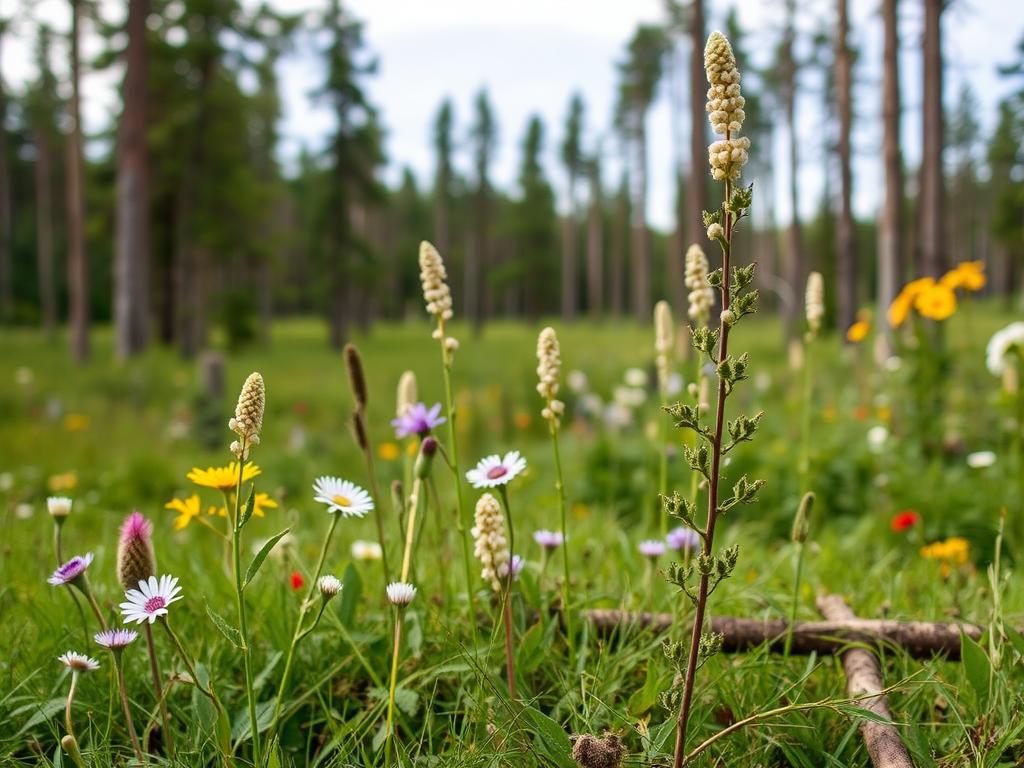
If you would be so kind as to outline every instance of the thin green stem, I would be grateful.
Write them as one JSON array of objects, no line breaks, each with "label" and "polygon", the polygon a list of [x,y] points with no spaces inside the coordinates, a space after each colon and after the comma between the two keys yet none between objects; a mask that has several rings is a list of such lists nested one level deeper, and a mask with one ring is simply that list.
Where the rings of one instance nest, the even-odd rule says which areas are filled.
[{"label": "thin green stem", "polygon": [[801,443],[799,463],[799,469],[802,493],[809,489],[810,451],[811,420],[813,391],[812,366],[812,344],[810,340],[805,346],[803,373],[803,407],[801,427]]},{"label": "thin green stem", "polygon": [[[669,422],[663,415],[660,428],[659,471],[659,493],[654,505],[654,513],[660,532],[661,538],[665,537],[668,531],[668,523],[667,516],[661,513],[661,500],[667,493],[668,463],[669,431]],[[661,395],[661,403],[663,408],[668,405],[667,394],[662,390]]]},{"label": "thin green stem", "polygon": [[395,697],[396,693],[401,639],[402,613],[400,609],[396,608],[395,615],[393,649],[389,688],[389,694],[386,721],[385,752],[385,766],[391,766],[391,744],[393,736],[393,722]]},{"label": "thin green stem", "polygon": [[509,696],[514,701],[518,700],[515,677],[514,664],[513,629],[513,622],[511,600],[512,602],[512,587],[513,579],[510,560],[510,570],[506,582],[506,586],[504,591],[503,608],[504,639],[506,663],[506,674]]},{"label": "thin green stem", "polygon": [[382,500],[379,490],[379,485],[376,474],[372,446],[365,424],[365,415],[363,411],[357,409],[354,417],[363,421],[362,432],[365,439],[365,444],[362,448],[366,464],[370,488],[374,501],[374,512],[378,538],[382,553],[381,559],[386,583],[390,582],[391,577],[384,531]]},{"label": "thin green stem", "polygon": [[78,671],[72,668],[71,677],[71,681],[65,707],[65,729],[67,734],[74,737],[74,733],[72,717],[72,709],[73,701],[77,686],[78,678]]},{"label": "thin green stem", "polygon": [[168,756],[174,759],[174,747],[170,724],[170,719],[162,684],[162,678],[151,627],[147,621],[144,625],[144,633],[146,641],[154,693],[158,701],[159,710],[163,727],[162,739],[167,749]]},{"label": "thin green stem", "polygon": [[241,565],[241,528],[240,521],[242,485],[247,443],[244,437],[242,438],[234,505],[234,511],[231,521],[232,537],[231,541],[236,603],[242,647],[242,651],[249,716],[250,721],[254,763],[258,768],[261,764],[260,742],[251,655],[251,651],[248,640],[247,621],[242,579],[243,575]]},{"label": "thin green stem", "polygon": [[420,477],[415,477],[407,503],[409,508],[407,519],[405,540],[400,578],[401,582],[408,582],[415,534],[416,521],[423,481]]},{"label": "thin green stem", "polygon": [[128,699],[121,655],[121,650],[112,651],[116,671],[119,696],[126,722],[126,726],[133,749],[140,762],[145,762],[145,760],[141,746],[139,742],[130,708]]},{"label": "thin green stem", "polygon": [[108,626],[97,601],[93,593],[86,574],[82,573],[76,580],[71,583],[76,588],[84,595],[99,623],[101,630],[106,631]]},{"label": "thin green stem", "polygon": [[804,543],[801,541],[795,542],[797,549],[795,566],[794,585],[793,591],[789,625],[788,624],[784,648],[784,656],[788,657],[790,653],[793,636],[793,629],[795,625],[798,610],[800,589],[801,585],[804,561]]}]

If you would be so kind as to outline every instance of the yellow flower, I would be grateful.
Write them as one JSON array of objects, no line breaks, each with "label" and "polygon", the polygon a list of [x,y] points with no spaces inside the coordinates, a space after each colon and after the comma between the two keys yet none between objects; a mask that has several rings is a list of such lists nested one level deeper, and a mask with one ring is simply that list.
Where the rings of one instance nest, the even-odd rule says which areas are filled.
[{"label": "yellow flower", "polygon": [[979,291],[986,285],[987,280],[984,271],[984,261],[963,261],[943,276],[941,282],[954,290],[960,288],[970,291]]},{"label": "yellow flower", "polygon": [[962,566],[968,563],[970,554],[970,543],[962,537],[951,537],[941,541],[932,543],[921,548],[920,553],[925,559],[937,560],[947,566]]},{"label": "yellow flower", "polygon": [[861,319],[857,321],[850,326],[847,332],[847,340],[853,343],[858,343],[864,340],[870,332],[871,327],[869,321]]},{"label": "yellow flower", "polygon": [[89,426],[90,420],[88,416],[80,413],[69,413],[65,418],[63,423],[66,431],[71,432],[77,432],[86,430]]},{"label": "yellow flower", "polygon": [[73,490],[78,485],[78,477],[76,471],[69,471],[67,472],[53,475],[48,478],[48,487],[50,491],[55,493],[61,491]]},{"label": "yellow flower", "polygon": [[[209,467],[205,470],[194,468],[188,473],[187,478],[197,485],[224,491],[233,490],[236,486],[239,468],[237,462],[232,462],[226,467]],[[242,473],[242,481],[245,482],[261,474],[260,468],[250,462],[245,464]]]},{"label": "yellow flower", "polygon": [[575,518],[579,520],[587,519],[590,511],[587,505],[581,502],[575,502],[572,507],[572,512]]},{"label": "yellow flower", "polygon": [[174,521],[174,530],[182,530],[191,522],[192,518],[200,515],[200,501],[199,496],[194,494],[187,499],[174,498],[165,505],[165,509],[170,509],[178,512],[179,514]]},{"label": "yellow flower", "polygon": [[399,446],[395,443],[391,442],[380,443],[377,451],[380,459],[387,461],[393,461],[399,458],[400,454]]},{"label": "yellow flower", "polygon": [[[263,517],[265,509],[277,508],[279,506],[277,502],[266,493],[260,492],[255,495],[254,502],[253,515],[257,517]],[[216,515],[220,517],[227,517],[227,508],[223,506],[218,507],[210,506],[207,511],[207,515],[211,516]]]},{"label": "yellow flower", "polygon": [[419,452],[419,446],[417,441],[409,440],[406,444],[406,452],[407,456],[412,457],[416,457]]},{"label": "yellow flower", "polygon": [[887,318],[891,327],[895,328],[901,326],[905,321],[918,296],[923,292],[932,288],[936,284],[933,277],[924,277],[912,281],[905,286],[889,307],[887,314]]},{"label": "yellow flower", "polygon": [[931,286],[917,295],[914,301],[914,307],[922,316],[939,321],[945,320],[957,310],[957,302],[956,295],[952,288],[942,283],[938,283]]}]

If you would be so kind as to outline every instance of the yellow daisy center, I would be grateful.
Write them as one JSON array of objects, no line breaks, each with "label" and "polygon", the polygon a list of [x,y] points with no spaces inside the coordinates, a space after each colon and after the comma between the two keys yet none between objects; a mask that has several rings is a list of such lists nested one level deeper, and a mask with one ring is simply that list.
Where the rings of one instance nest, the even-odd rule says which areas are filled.
[{"label": "yellow daisy center", "polygon": [[346,507],[351,506],[352,503],[350,499],[342,495],[334,495],[332,498],[333,503],[339,506]]}]

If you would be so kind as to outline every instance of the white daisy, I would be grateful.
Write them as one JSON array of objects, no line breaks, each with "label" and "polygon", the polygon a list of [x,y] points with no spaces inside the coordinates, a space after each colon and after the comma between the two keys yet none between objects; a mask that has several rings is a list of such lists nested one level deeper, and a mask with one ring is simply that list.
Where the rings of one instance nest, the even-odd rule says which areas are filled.
[{"label": "white daisy", "polygon": [[340,580],[336,577],[332,575],[324,575],[319,578],[317,584],[319,590],[325,601],[330,599],[335,596],[341,591],[343,586]]},{"label": "white daisy", "polygon": [[388,600],[394,605],[398,607],[404,607],[410,604],[414,598],[417,592],[416,587],[411,584],[404,582],[393,582],[387,585],[386,590]]},{"label": "white daisy", "polygon": [[981,469],[993,466],[997,460],[996,454],[992,451],[979,451],[968,454],[966,458],[968,466],[975,469]]},{"label": "white daisy", "polygon": [[374,503],[369,493],[355,484],[337,477],[325,476],[316,479],[313,486],[315,500],[328,505],[328,512],[339,512],[344,517],[363,517],[370,511],[374,509]]},{"label": "white daisy", "polygon": [[466,474],[467,479],[476,489],[491,488],[506,484],[525,470],[527,464],[518,451],[510,451],[503,456],[496,454],[488,456],[480,460],[474,469],[469,470]]},{"label": "white daisy", "polygon": [[103,631],[94,635],[94,639],[97,644],[112,651],[116,651],[122,649],[136,640],[138,636],[137,632],[132,630],[120,629],[113,629]]},{"label": "white daisy", "polygon": [[373,561],[382,559],[383,552],[379,543],[365,540],[355,540],[351,546],[351,554],[354,559],[361,561]]},{"label": "white daisy", "polygon": [[59,661],[75,672],[92,671],[99,669],[100,665],[98,661],[86,655],[72,651],[68,651],[58,657]]},{"label": "white daisy", "polygon": [[138,589],[130,589],[125,594],[126,601],[120,604],[123,618],[126,623],[133,621],[140,624],[147,620],[151,625],[158,618],[168,613],[167,607],[182,597],[177,578],[165,574],[159,578],[159,582],[155,576],[150,576],[148,580],[139,580]]},{"label": "white daisy", "polygon": [[60,497],[55,496],[47,498],[47,506],[49,514],[55,518],[65,518],[70,514],[72,506],[72,499],[67,497]]}]

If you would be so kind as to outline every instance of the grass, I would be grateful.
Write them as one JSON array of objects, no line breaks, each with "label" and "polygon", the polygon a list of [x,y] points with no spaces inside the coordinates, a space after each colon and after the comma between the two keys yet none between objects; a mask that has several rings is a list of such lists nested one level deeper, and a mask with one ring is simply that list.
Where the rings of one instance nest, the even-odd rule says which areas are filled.
[{"label": "grass", "polygon": [[[214,628],[205,607],[232,616],[233,591],[221,543],[201,524],[174,533],[166,500],[194,492],[184,475],[192,466],[227,464],[228,420],[238,386],[252,369],[264,373],[268,402],[256,485],[281,503],[245,529],[247,548],[289,526],[297,542],[285,555],[271,557],[248,592],[257,699],[271,707],[302,594],[289,586],[292,572],[310,573],[329,519],[308,491],[315,476],[334,473],[366,486],[366,467],[347,427],[352,406],[341,356],[328,350],[321,323],[298,319],[277,324],[272,346],[226,354],[225,397],[216,403],[201,396],[197,365],[159,348],[128,364],[113,362],[109,333],[97,332],[95,359],[83,369],[70,366],[64,347],[29,331],[0,331],[0,463],[4,545],[0,562],[0,610],[7,630],[0,688],[0,753],[9,764],[61,764],[58,745],[67,677],[54,658],[68,648],[94,652],[71,600],[44,581],[55,564],[45,496],[58,491],[76,499],[64,536],[68,552],[95,551],[91,580],[105,610],[119,601],[114,562],[117,524],[134,507],[155,521],[159,570],[180,576],[185,595],[172,622],[212,679],[229,710],[235,741],[247,741],[248,724],[241,654]],[[629,765],[659,764],[672,749],[673,719],[656,698],[672,681],[658,638],[634,627],[600,638],[582,626],[574,666],[554,620],[537,621],[539,606],[559,597],[559,553],[543,568],[531,531],[559,526],[550,441],[534,387],[536,328],[496,322],[478,339],[456,324],[455,378],[463,469],[487,453],[522,450],[530,470],[511,486],[518,552],[529,561],[516,594],[516,664],[522,704],[507,700],[499,616],[481,580],[479,634],[469,625],[451,476],[434,467],[441,504],[427,509],[412,572],[421,592],[406,614],[395,739],[404,765],[487,766],[571,766],[567,734],[617,730],[629,746]],[[846,595],[859,615],[1024,624],[1019,581],[1010,577],[1022,527],[1005,429],[1007,406],[983,364],[983,344],[1008,318],[991,305],[966,305],[946,326],[953,365],[943,378],[944,409],[925,415],[940,427],[944,449],[927,454],[916,446],[910,367],[889,374],[872,363],[866,346],[841,351],[834,336],[817,343],[809,480],[817,495],[797,616],[814,619],[813,595],[821,589]],[[377,536],[372,516],[340,523],[325,564],[346,586],[297,653],[280,742],[281,765],[383,765],[381,745],[392,632],[379,561],[352,561],[350,544]],[[637,542],[658,536],[659,413],[652,395],[627,424],[613,428],[594,418],[567,418],[561,437],[572,549],[573,593],[581,606],[686,612],[689,606],[639,557]],[[734,347],[751,352],[753,377],[735,396],[737,410],[766,413],[758,443],[738,450],[727,473],[767,478],[759,503],[725,517],[720,545],[741,544],[738,571],[712,598],[711,613],[787,618],[794,588],[789,528],[800,496],[801,375],[787,370],[776,324],[758,319],[737,329]],[[1023,758],[1020,647],[1013,633],[983,643],[968,663],[918,662],[891,648],[885,659],[892,709],[918,766],[1011,765]],[[735,721],[776,707],[846,697],[838,659],[754,654],[714,657],[697,678],[691,747]],[[698,765],[867,766],[855,709],[839,707],[792,712],[719,740]],[[412,368],[427,404],[443,399],[438,354],[425,322],[380,326],[358,343],[370,383],[369,425],[375,443],[388,443],[398,377]],[[608,400],[627,367],[651,368],[654,333],[630,322],[559,326],[564,368],[586,371],[590,390]],[[87,762],[118,765],[131,754],[106,663],[102,671],[81,678],[74,720]],[[180,683],[171,689],[180,765],[214,764],[208,705],[195,691]],[[135,646],[125,660],[129,692],[141,732],[154,708],[143,649]],[[921,543],[956,535],[971,541],[972,564],[943,575],[938,563],[918,556]],[[987,571],[994,555],[1000,508],[1009,512],[998,613]],[[909,507],[921,512],[922,524],[901,535],[889,530],[891,514]],[[400,445],[398,459],[377,458],[382,488],[407,473]],[[678,457],[671,457],[668,486],[687,493],[691,480]],[[999,460],[988,469],[969,469],[965,453],[993,449]],[[399,525],[384,499],[392,562],[400,554]],[[870,448],[867,431],[883,425],[891,434],[879,450]],[[182,672],[158,634],[164,669]],[[586,398],[568,395],[569,411],[579,414]]]}]

